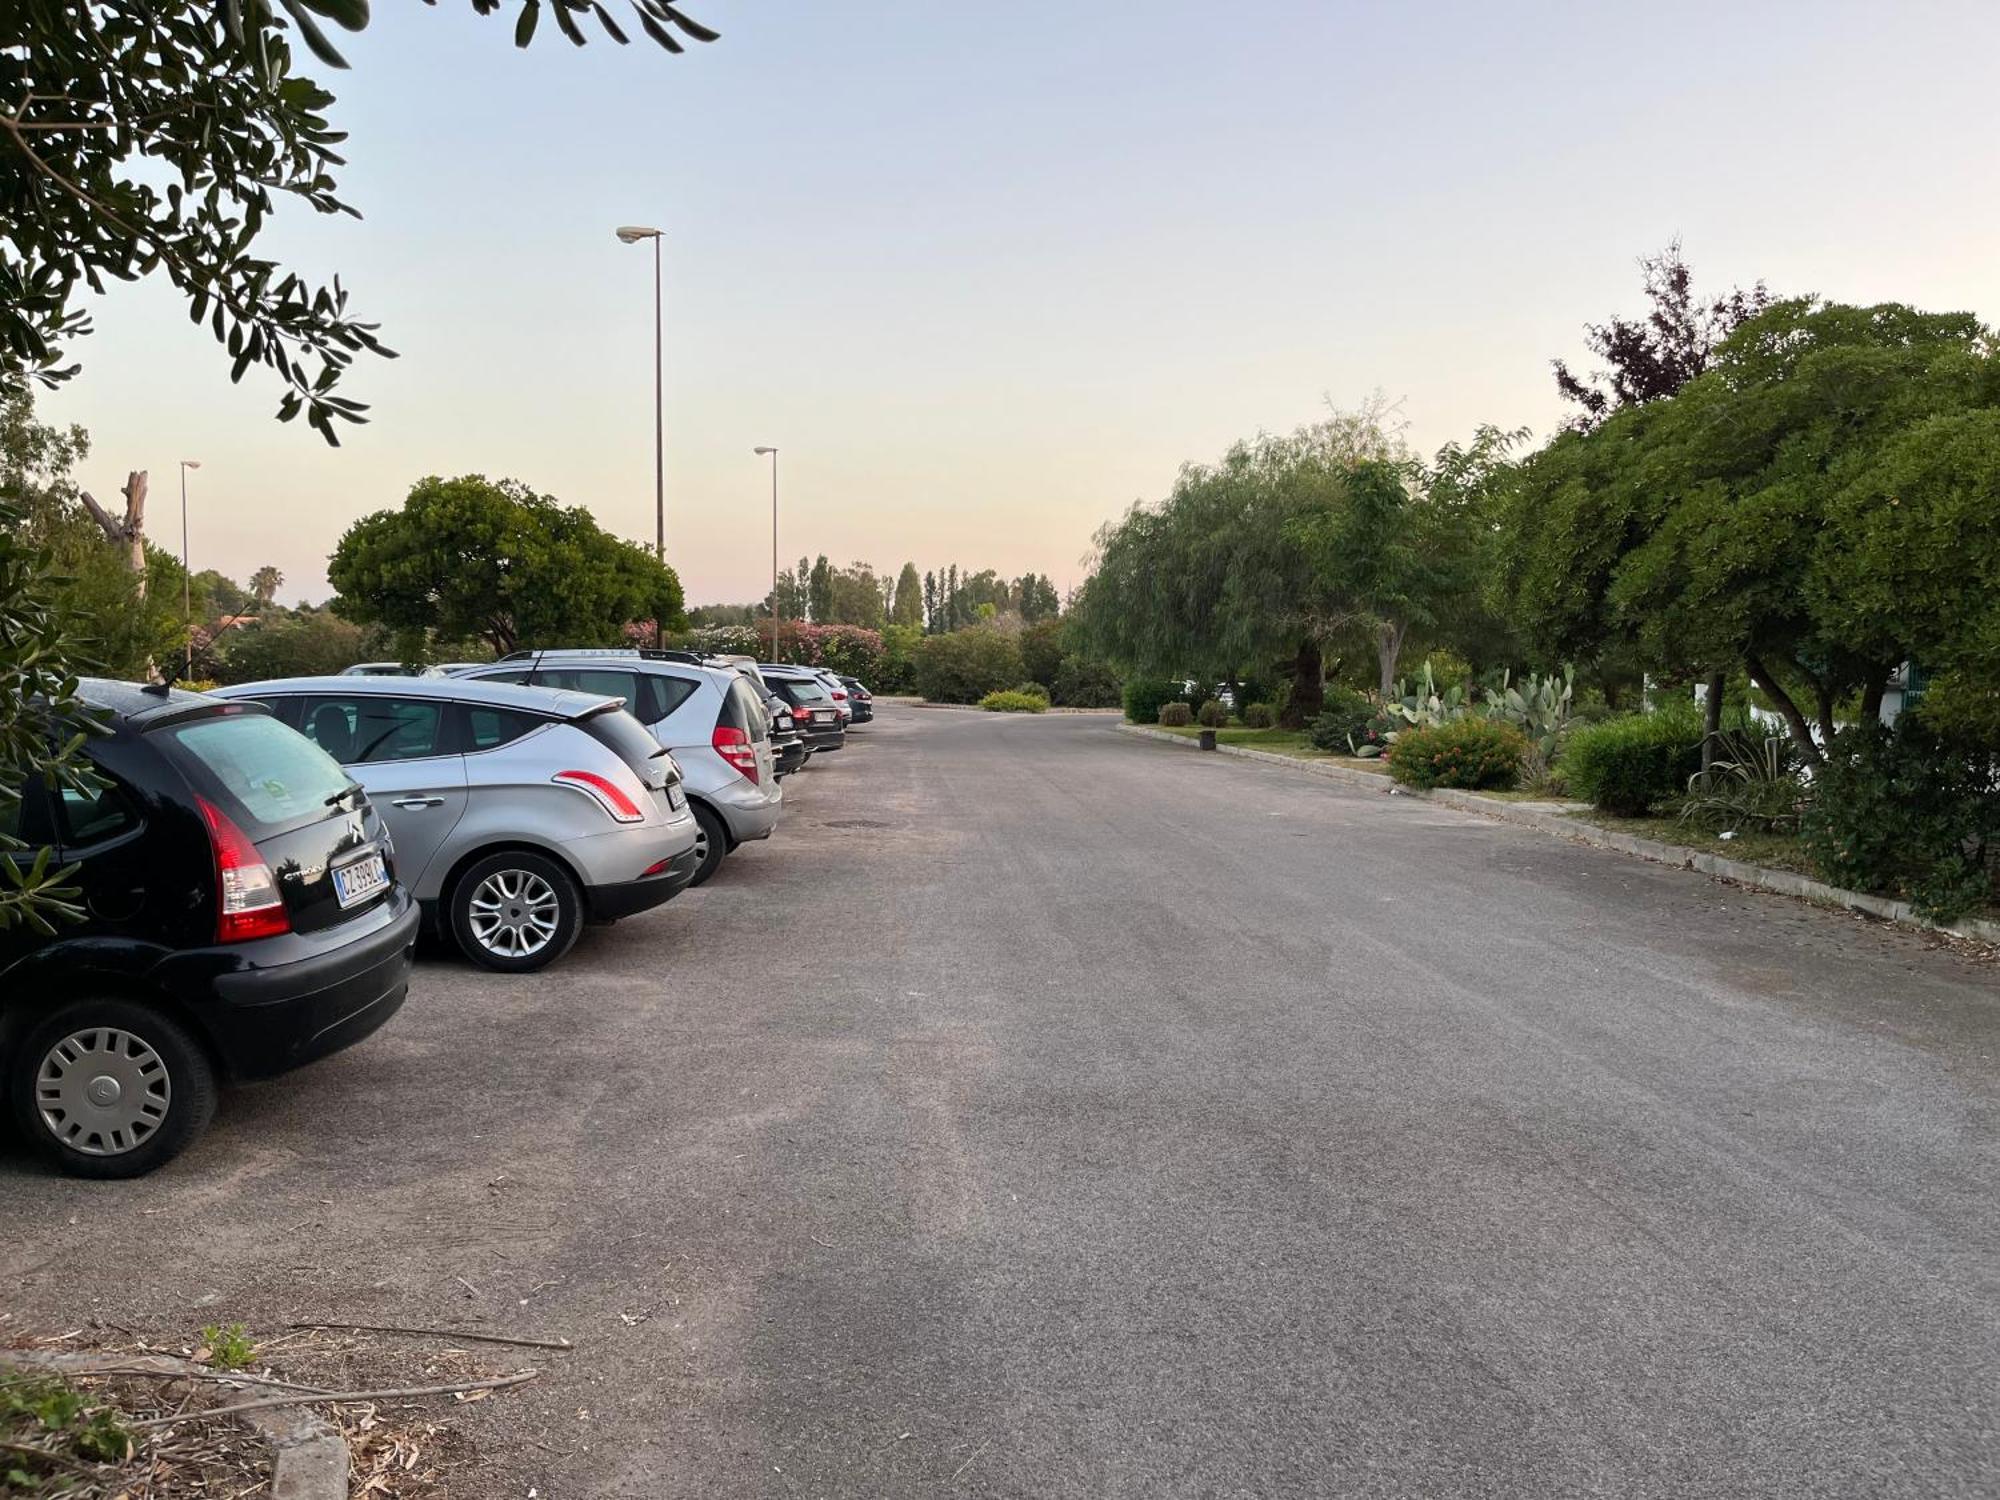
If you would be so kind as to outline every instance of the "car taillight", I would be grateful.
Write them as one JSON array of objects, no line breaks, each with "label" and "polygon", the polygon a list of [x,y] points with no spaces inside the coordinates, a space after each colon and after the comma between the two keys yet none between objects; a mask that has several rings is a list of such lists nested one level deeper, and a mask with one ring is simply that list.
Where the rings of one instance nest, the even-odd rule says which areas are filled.
[{"label": "car taillight", "polygon": [[831,697],[837,702],[846,701],[848,695],[843,690],[834,690]]},{"label": "car taillight", "polygon": [[217,870],[218,913],[216,938],[218,942],[234,942],[284,934],[291,930],[289,918],[269,865],[263,861],[253,842],[221,809],[207,799],[197,796],[197,805],[209,829]]},{"label": "car taillight", "polygon": [[635,823],[643,820],[643,811],[615,783],[596,773],[583,770],[563,770],[550,777],[553,782],[574,788],[587,794],[614,820],[621,823]]},{"label": "car taillight", "polygon": [[760,778],[754,745],[744,730],[719,723],[713,731],[712,746],[722,758],[749,781],[756,783]]}]

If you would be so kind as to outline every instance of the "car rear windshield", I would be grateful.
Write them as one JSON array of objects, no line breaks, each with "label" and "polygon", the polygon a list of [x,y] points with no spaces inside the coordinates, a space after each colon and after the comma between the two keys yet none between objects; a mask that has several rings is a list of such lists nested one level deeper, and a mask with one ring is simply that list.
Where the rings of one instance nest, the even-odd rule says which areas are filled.
[{"label": "car rear windshield", "polygon": [[313,742],[265,713],[232,712],[167,726],[162,733],[177,749],[174,759],[195,783],[198,791],[222,803],[225,811],[255,839],[328,815],[329,801],[347,789],[351,781],[340,765]]},{"label": "car rear windshield", "polygon": [[663,748],[647,728],[627,712],[613,708],[593,713],[577,722],[580,728],[616,754],[650,785],[660,772]]},{"label": "car rear windshield", "polygon": [[758,697],[743,678],[733,675],[724,695],[723,705],[718,715],[718,725],[743,731],[753,742],[768,738],[770,722]]}]

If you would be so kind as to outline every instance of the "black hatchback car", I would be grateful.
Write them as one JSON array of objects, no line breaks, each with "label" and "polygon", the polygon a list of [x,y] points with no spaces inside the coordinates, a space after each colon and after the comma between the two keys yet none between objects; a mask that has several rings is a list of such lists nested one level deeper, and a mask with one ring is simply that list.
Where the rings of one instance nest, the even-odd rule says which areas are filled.
[{"label": "black hatchback car", "polygon": [[270,1078],[369,1036],[398,1010],[406,996],[419,913],[395,877],[392,844],[364,793],[328,755],[257,706],[166,688],[87,680],[80,695],[107,728],[84,745],[99,786],[88,792],[28,785],[10,832],[31,847],[54,845],[63,864],[73,864],[85,918],[44,934],[19,926],[0,931],[0,1085],[27,1137],[71,1174],[101,1178],[137,1176],[167,1161],[198,1135],[214,1112],[217,1082]]}]

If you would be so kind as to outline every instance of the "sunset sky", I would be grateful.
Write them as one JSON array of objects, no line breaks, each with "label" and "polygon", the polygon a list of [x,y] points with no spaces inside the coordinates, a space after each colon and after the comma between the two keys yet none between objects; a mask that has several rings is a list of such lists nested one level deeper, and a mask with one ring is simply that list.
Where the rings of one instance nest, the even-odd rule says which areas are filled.
[{"label": "sunset sky", "polygon": [[338,452],[272,417],[279,391],[254,371],[232,388],[223,356],[163,282],[119,289],[95,307],[99,332],[75,347],[85,372],[41,411],[92,431],[85,484],[105,498],[131,467],[152,471],[154,539],[178,544],[177,459],[193,457],[193,564],[237,575],[277,564],[287,600],[325,596],[324,559],[344,527],[430,473],[514,476],[650,543],[653,499],[650,250],[613,239],[621,222],[667,229],[667,548],[693,603],[760,598],[769,584],[768,476],[752,445],[783,448],[783,556],[1045,572],[1073,585],[1098,525],[1256,428],[1286,428],[1378,389],[1403,400],[1413,442],[1429,448],[1486,422],[1547,432],[1559,419],[1547,361],[1581,356],[1580,324],[1637,305],[1635,258],[1679,235],[1705,288],[1764,279],[1776,290],[2000,314],[2000,137],[1991,114],[2000,7],[1987,3],[1681,5],[1215,3],[685,0],[724,39],[675,59],[646,44],[572,49],[550,25],[527,53],[463,1],[386,0],[330,85],[352,142],[342,186],[362,222],[285,207],[269,240],[299,270],[341,277],[401,359],[360,363],[344,390],[374,407]]}]

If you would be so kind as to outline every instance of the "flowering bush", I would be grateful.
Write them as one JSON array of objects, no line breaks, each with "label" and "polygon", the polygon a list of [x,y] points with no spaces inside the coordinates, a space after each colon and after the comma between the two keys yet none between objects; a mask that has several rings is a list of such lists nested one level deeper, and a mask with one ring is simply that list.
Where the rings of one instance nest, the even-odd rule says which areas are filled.
[{"label": "flowering bush", "polygon": [[1511,726],[1469,715],[1430,726],[1411,726],[1400,731],[1386,754],[1391,775],[1397,782],[1419,788],[1510,789],[1516,784],[1527,743],[1521,732]]}]

